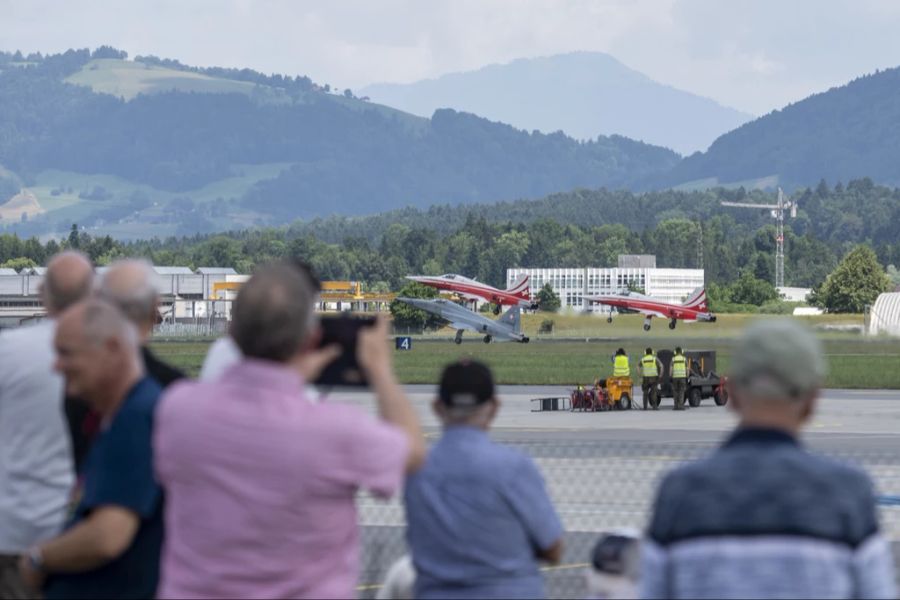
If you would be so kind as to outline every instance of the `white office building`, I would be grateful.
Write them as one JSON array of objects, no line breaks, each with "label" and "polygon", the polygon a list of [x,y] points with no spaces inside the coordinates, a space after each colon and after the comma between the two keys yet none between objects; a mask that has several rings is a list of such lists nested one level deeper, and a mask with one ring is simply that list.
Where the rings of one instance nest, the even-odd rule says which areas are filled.
[{"label": "white office building", "polygon": [[608,311],[596,303],[585,307],[584,296],[618,293],[627,290],[629,286],[643,289],[647,295],[666,302],[679,303],[686,299],[696,288],[704,286],[704,271],[699,269],[644,268],[517,268],[507,269],[507,287],[511,286],[521,275],[526,274],[530,276],[531,295],[535,295],[548,282],[560,299],[562,309],[587,310],[594,312],[603,312]]}]

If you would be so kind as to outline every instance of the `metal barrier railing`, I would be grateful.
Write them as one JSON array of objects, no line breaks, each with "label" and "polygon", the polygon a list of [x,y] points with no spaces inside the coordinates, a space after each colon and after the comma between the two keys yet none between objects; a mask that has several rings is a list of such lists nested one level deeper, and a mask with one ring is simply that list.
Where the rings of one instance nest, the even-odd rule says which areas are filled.
[{"label": "metal barrier railing", "polygon": [[[539,466],[566,532],[564,557],[560,566],[544,570],[548,596],[555,598],[585,598],[587,593],[585,573],[593,546],[601,532],[624,527],[642,530],[646,527],[657,484],[663,475],[683,462],[697,458],[710,450],[709,445],[599,441],[583,443],[535,442],[509,444],[529,454]],[[406,553],[404,509],[398,498],[387,503],[362,494],[358,500],[363,549],[363,559],[359,593],[361,597],[374,597],[390,565]],[[883,532],[891,539],[900,541],[900,457],[894,453],[876,451],[829,454],[834,458],[855,464],[865,469],[874,481],[879,494],[879,509]]]}]

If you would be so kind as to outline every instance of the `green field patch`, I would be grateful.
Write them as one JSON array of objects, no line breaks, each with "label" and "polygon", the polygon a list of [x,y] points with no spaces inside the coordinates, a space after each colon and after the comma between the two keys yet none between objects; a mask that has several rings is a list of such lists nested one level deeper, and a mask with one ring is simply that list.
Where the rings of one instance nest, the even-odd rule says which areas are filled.
[{"label": "green field patch", "polygon": [[[50,219],[59,222],[81,222],[96,212],[116,206],[126,206],[134,198],[139,197],[149,201],[149,206],[113,222],[106,222],[100,227],[90,227],[89,231],[98,235],[109,235],[119,238],[143,238],[155,236],[162,237],[175,234],[179,224],[175,222],[155,222],[171,213],[172,202],[179,202],[186,198],[198,206],[224,200],[239,199],[254,185],[262,181],[272,179],[291,166],[291,163],[268,163],[259,165],[237,164],[231,166],[232,175],[196,189],[180,192],[164,191],[119,177],[105,174],[86,174],[57,170],[44,170],[36,176],[34,185],[26,189],[34,194]],[[257,214],[229,205],[225,213],[208,219],[220,230],[257,225]],[[108,196],[103,201],[89,198],[98,187]]]},{"label": "green field patch", "polygon": [[174,90],[185,92],[214,93],[238,93],[246,95],[252,94],[256,86],[252,83],[218,78],[188,71],[182,71],[159,66],[118,59],[95,59],[86,64],[83,68],[65,80],[70,83],[90,87],[94,92],[108,94],[130,100],[142,93],[148,94]]},{"label": "green field patch", "polygon": [[[631,357],[633,369],[645,347],[649,345],[656,349],[671,349],[680,344],[687,350],[715,350],[717,354],[717,372],[728,373],[735,337],[650,338],[632,335],[618,339],[583,341],[537,341],[529,344],[503,343],[484,344],[478,339],[471,339],[458,346],[449,339],[414,338],[412,351],[398,351],[394,352],[395,370],[403,383],[436,384],[444,365],[462,358],[480,360],[491,366],[499,383],[529,385],[565,385],[590,384],[597,379],[610,376],[612,371],[611,358],[617,348],[623,347]],[[823,340],[829,371],[825,384],[828,388],[869,389],[900,389],[900,339],[869,339],[858,336],[837,337],[824,335]],[[162,358],[196,375],[202,364],[209,342],[157,341],[152,345]]]}]

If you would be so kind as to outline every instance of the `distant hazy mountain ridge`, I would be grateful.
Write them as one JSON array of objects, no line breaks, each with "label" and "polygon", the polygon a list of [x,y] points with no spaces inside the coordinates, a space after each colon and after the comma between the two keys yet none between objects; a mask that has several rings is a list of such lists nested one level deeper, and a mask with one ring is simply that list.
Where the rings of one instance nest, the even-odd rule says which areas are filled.
[{"label": "distant hazy mountain ridge", "polygon": [[473,113],[524,129],[551,132],[560,130],[578,139],[592,139],[600,135],[615,134],[674,149],[682,155],[704,150],[720,135],[750,120],[752,116],[720,105],[712,100],[657,83],[644,75],[627,67],[608,54],[581,52],[542,58],[520,59],[507,64],[488,66],[475,71],[450,74],[441,77],[408,84],[375,84],[358,91],[373,100],[427,118],[437,109],[446,107]]}]

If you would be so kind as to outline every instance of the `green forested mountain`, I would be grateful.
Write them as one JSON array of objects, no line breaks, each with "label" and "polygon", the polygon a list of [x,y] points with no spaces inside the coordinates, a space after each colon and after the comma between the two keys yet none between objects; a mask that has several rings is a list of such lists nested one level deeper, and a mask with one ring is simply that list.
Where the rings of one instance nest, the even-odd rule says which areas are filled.
[{"label": "green forested mountain", "polygon": [[12,177],[20,178],[38,199],[44,214],[24,217],[23,232],[64,231],[74,220],[118,235],[207,231],[233,226],[279,223],[287,219],[320,215],[374,213],[403,206],[426,206],[437,203],[470,203],[539,196],[576,187],[634,187],[672,167],[680,158],[671,151],[615,136],[580,143],[561,134],[529,133],[452,110],[437,111],[431,119],[422,119],[354,97],[350,89],[337,96],[304,77],[266,76],[249,70],[197,69],[149,56],[127,61],[123,52],[105,47],[93,52],[82,50],[47,57],[0,53],[0,138],[0,204],[18,188]]},{"label": "green forested mountain", "polygon": [[900,182],[900,68],[894,68],[859,78],[845,85],[810,97],[764,116],[718,138],[706,152],[688,157],[675,168],[665,182],[671,184],[710,179],[718,183],[746,181],[775,175],[781,185],[789,188],[812,185],[821,179],[833,182],[868,177],[880,183],[896,185]]}]

